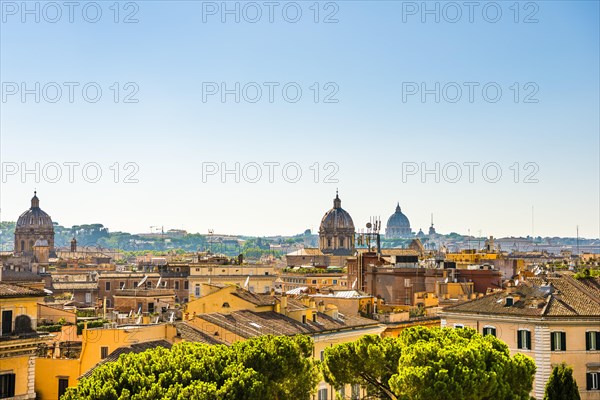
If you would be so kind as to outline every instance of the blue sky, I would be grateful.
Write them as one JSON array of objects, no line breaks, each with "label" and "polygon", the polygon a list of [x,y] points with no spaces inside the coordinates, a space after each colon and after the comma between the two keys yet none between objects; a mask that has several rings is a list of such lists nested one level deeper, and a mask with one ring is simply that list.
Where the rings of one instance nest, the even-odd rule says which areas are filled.
[{"label": "blue sky", "polygon": [[[574,236],[577,224],[583,237],[600,236],[599,159],[599,2],[591,1],[489,2],[475,2],[472,23],[463,2],[427,2],[429,11],[438,7],[439,15],[423,13],[423,2],[379,1],[275,2],[272,24],[265,3],[227,2],[227,8],[240,7],[239,23],[232,14],[221,15],[224,2],[176,1],[119,2],[118,24],[114,22],[114,2],[79,2],[69,23],[68,9],[60,5],[61,18],[45,3],[27,2],[39,15],[23,13],[22,2],[2,2],[0,70],[2,84],[1,121],[2,190],[0,195],[2,220],[15,220],[26,207],[35,187],[44,209],[63,225],[101,222],[112,230],[147,231],[152,224],[204,233],[293,234],[317,228],[338,187],[343,203],[359,228],[374,214],[386,219],[399,201],[414,230],[426,229],[433,211],[438,230],[499,236],[532,234],[532,205],[535,236]],[[214,84],[232,89],[240,82],[239,104],[232,93],[222,99],[205,91]],[[234,169],[236,161],[240,165],[239,184],[233,174],[202,176],[208,165]],[[80,170],[88,162],[103,171],[98,183]],[[285,163],[303,171],[298,183],[280,171]],[[438,82],[439,103],[433,93],[421,98],[422,85],[433,92]],[[34,174],[22,175],[23,167],[34,169],[39,162],[39,183]],[[66,163],[80,163],[70,183]],[[278,163],[271,183],[267,177],[269,161]],[[465,163],[478,163],[471,183]],[[433,169],[439,162],[439,174],[421,175],[423,167]],[[87,22],[81,9],[93,21],[97,7],[103,12],[96,23]],[[252,184],[256,164],[261,166],[262,178]],[[67,82],[74,82],[73,102],[69,102]],[[92,103],[95,86],[103,90],[98,102]],[[252,104],[256,86],[262,89],[262,97]],[[274,97],[270,103],[266,82],[272,82]],[[250,22],[257,8],[263,13],[257,23]],[[297,86],[303,91],[298,101],[291,102]],[[53,182],[56,165],[60,165],[61,179]],[[135,172],[132,183],[124,183],[127,172]],[[131,12],[138,23],[122,22]],[[291,23],[297,9],[303,11],[298,22]],[[286,100],[281,89],[287,84],[291,89]],[[324,179],[334,169],[337,182]],[[60,86],[63,95],[54,101],[56,86]],[[457,164],[461,168],[462,178],[454,180]],[[81,87],[92,82],[86,99]],[[463,15],[454,23],[456,4]],[[415,164],[419,170],[414,175],[405,175]],[[494,172],[499,168],[503,175],[495,183]],[[468,99],[468,85],[474,88],[472,102]],[[23,86],[33,92],[21,97]],[[137,103],[123,101],[128,93]],[[410,96],[408,89],[417,87],[419,92]],[[503,91],[495,103],[495,88]],[[315,182],[315,162],[321,172]],[[327,15],[338,22],[323,23]],[[117,81],[120,100],[114,100]],[[324,102],[326,94],[338,102]]]}]

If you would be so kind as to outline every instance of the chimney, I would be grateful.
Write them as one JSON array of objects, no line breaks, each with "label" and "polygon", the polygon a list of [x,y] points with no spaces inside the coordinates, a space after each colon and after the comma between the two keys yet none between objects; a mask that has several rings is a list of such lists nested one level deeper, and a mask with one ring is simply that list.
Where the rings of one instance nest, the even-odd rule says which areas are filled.
[{"label": "chimney", "polygon": [[309,303],[309,308],[313,309],[316,308],[316,303],[314,299],[315,298],[310,298]]},{"label": "chimney", "polygon": [[325,312],[325,305],[323,301],[320,301],[318,304],[318,312],[323,313]]},{"label": "chimney", "polygon": [[285,313],[287,308],[287,304],[288,298],[287,294],[285,294],[281,296],[280,300],[281,310]]}]

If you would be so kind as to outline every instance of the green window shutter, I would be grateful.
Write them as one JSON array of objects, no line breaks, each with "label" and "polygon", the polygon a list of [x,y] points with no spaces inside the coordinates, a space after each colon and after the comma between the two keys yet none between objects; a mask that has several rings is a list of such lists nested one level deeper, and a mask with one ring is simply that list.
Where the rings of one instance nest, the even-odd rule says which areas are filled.
[{"label": "green window shutter", "polygon": [[565,332],[561,332],[561,349],[562,351],[566,351],[567,350],[566,341],[566,334]]},{"label": "green window shutter", "polygon": [[518,330],[517,333],[517,341],[518,349],[523,349],[523,345],[522,336],[523,331],[522,330]]},{"label": "green window shutter", "polygon": [[586,337],[585,335],[586,343],[586,349],[587,351],[591,350],[591,336],[595,334],[595,332],[586,332]]},{"label": "green window shutter", "polygon": [[556,349],[555,331],[550,333],[551,337],[551,351],[555,351]]},{"label": "green window shutter", "polygon": [[532,349],[531,344],[531,333],[530,331],[526,331],[526,341],[527,349],[530,350]]}]

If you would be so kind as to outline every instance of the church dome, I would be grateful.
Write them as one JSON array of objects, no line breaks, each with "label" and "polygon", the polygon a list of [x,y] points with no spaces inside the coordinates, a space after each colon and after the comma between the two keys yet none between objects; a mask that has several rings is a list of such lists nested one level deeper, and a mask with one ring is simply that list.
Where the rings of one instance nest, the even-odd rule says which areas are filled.
[{"label": "church dome", "polygon": [[32,254],[37,243],[49,247],[50,255],[55,257],[54,246],[54,235],[55,235],[53,223],[51,217],[39,208],[39,200],[35,191],[31,202],[31,207],[18,217],[14,233],[15,238],[14,245],[14,252],[25,255]]},{"label": "church dome", "polygon": [[44,228],[53,229],[53,223],[50,216],[39,207],[39,200],[37,196],[34,191],[34,196],[31,200],[31,208],[26,211],[22,214],[19,217],[16,224],[16,229],[25,229],[32,228],[37,229]]},{"label": "church dome", "polygon": [[351,256],[354,252],[354,241],[355,229],[353,221],[349,213],[341,208],[341,201],[336,191],[336,196],[334,200],[333,208],[326,212],[321,221],[319,232],[319,249],[325,254],[329,254],[339,256]]},{"label": "church dome", "polygon": [[348,212],[341,208],[341,201],[336,193],[336,197],[334,200],[334,207],[325,213],[320,225],[320,232],[342,230],[346,229],[354,231],[355,228],[353,222],[352,218]]},{"label": "church dome", "polygon": [[386,231],[386,238],[401,238],[410,237],[414,235],[410,227],[410,223],[407,217],[402,212],[398,202],[395,212],[389,218],[387,222]]},{"label": "church dome", "polygon": [[410,223],[408,219],[401,211],[399,204],[398,204],[394,213],[390,216],[388,220],[387,225],[388,228],[392,227],[397,228],[410,228]]}]

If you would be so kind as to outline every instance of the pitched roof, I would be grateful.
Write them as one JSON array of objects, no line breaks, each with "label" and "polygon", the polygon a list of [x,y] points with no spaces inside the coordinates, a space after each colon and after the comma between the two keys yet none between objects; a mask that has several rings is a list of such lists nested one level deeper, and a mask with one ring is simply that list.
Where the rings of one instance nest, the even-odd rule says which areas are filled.
[{"label": "pitched roof", "polygon": [[123,346],[116,349],[105,358],[98,363],[93,367],[81,376],[80,379],[90,377],[95,369],[104,364],[108,362],[113,362],[118,360],[121,354],[135,353],[135,354],[143,352],[147,350],[156,348],[157,347],[163,347],[169,349],[172,347],[171,343],[165,340],[155,340],[151,341],[139,343],[135,343],[127,346]]},{"label": "pitched roof", "polygon": [[[257,306],[272,306],[279,300],[281,296],[273,296],[269,294],[264,294],[254,293],[247,290],[241,288],[237,288],[232,294]],[[293,311],[308,308],[299,301],[288,296],[288,310]]]},{"label": "pitched roof", "polygon": [[[444,312],[453,312],[531,317],[587,317],[600,318],[600,298],[597,291],[600,286],[597,282],[581,282],[566,274],[557,274],[550,276],[529,278],[520,286],[502,292],[494,293],[472,301],[444,308]],[[513,297],[513,305],[507,305],[506,299]]]},{"label": "pitched roof", "polygon": [[30,297],[42,297],[46,296],[45,291],[14,284],[9,284],[4,282],[0,282],[0,298],[7,298]]},{"label": "pitched roof", "polygon": [[209,344],[223,344],[223,342],[213,335],[210,335],[198,329],[194,326],[184,321],[182,321],[175,324],[177,330],[178,336],[182,339],[186,341],[193,342],[199,342]]},{"label": "pitched roof", "polygon": [[77,282],[52,282],[52,289],[57,290],[98,290],[98,282]]},{"label": "pitched roof", "polygon": [[40,282],[44,280],[41,276],[29,271],[20,271],[7,269],[2,271],[1,276],[1,280],[4,282],[12,282],[16,283],[21,282]]},{"label": "pitched roof", "polygon": [[[403,248],[381,248],[381,254],[384,256],[419,256],[419,252],[413,249]],[[371,252],[371,250],[364,248],[357,249],[357,253],[364,253]]]},{"label": "pitched roof", "polygon": [[235,333],[242,337],[247,338],[268,334],[279,335],[312,334],[318,334],[336,330],[378,325],[379,323],[373,320],[355,316],[347,316],[343,319],[335,319],[323,313],[317,313],[317,318],[316,322],[309,320],[304,324],[282,314],[273,311],[265,312],[257,312],[246,310],[242,310],[228,314],[215,313],[207,314],[202,314],[195,317],[204,321],[209,322]]},{"label": "pitched roof", "polygon": [[316,248],[302,248],[287,254],[289,256],[322,256],[324,255],[322,251],[320,249]]}]

